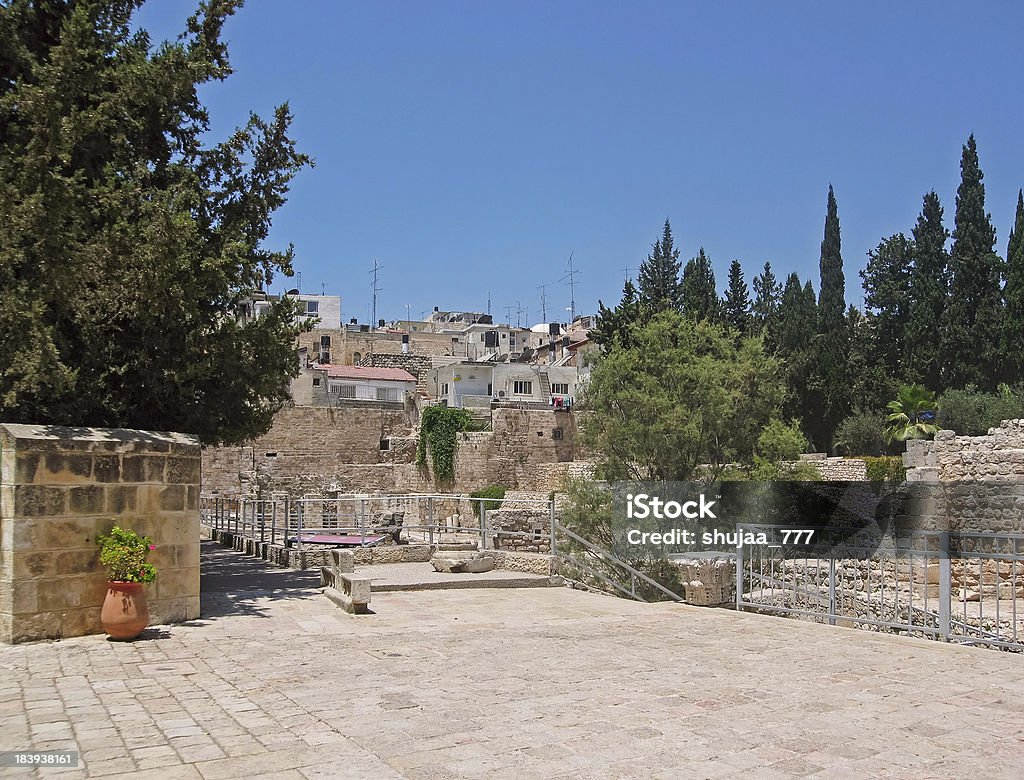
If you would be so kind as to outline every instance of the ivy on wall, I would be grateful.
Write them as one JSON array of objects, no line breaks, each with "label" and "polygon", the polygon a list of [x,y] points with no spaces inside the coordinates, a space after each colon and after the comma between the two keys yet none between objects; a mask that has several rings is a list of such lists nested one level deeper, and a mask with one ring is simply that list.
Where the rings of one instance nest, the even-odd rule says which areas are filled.
[{"label": "ivy on wall", "polygon": [[451,481],[454,477],[454,464],[456,444],[456,434],[463,431],[476,430],[478,426],[470,413],[463,409],[443,406],[430,406],[425,409],[422,415],[417,451],[417,465],[426,466],[428,451],[430,456],[433,473],[436,480],[444,482]]}]

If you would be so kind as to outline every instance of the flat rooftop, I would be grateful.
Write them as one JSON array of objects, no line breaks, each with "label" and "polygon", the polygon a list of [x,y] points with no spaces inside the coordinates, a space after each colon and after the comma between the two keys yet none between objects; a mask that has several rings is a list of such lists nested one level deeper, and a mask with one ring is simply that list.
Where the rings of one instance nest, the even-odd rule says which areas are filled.
[{"label": "flat rooftop", "polygon": [[1024,659],[1019,655],[757,615],[668,604],[650,605],[562,588],[482,589],[373,593],[372,615],[352,616],[337,609],[318,591],[316,575],[270,568],[254,559],[204,543],[203,618],[190,624],[151,628],[134,643],[112,643],[98,636],[0,648],[0,750],[80,749],[84,768],[59,771],[59,777],[245,778],[570,778],[1017,777],[1024,776]]}]

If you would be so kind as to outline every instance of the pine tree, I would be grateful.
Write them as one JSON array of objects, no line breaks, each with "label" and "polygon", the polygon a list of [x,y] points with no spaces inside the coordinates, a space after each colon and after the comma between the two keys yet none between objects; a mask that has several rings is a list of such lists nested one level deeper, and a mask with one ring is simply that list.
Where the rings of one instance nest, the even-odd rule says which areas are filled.
[{"label": "pine tree", "polygon": [[945,387],[961,388],[971,383],[984,390],[993,390],[998,385],[1002,336],[1002,262],[994,250],[996,235],[990,216],[985,210],[985,190],[974,135],[963,148],[961,164],[961,183],[957,191],[955,223],[950,261],[950,293],[942,324]]},{"label": "pine tree", "polygon": [[782,295],[782,286],[777,280],[772,270],[770,262],[766,261],[762,273],[755,277],[753,281],[753,289],[755,296],[752,306],[752,317],[754,329],[767,333],[768,343],[774,347],[777,317]]},{"label": "pine tree", "polygon": [[741,334],[746,334],[750,328],[751,312],[748,288],[744,279],[740,262],[735,259],[730,264],[728,286],[725,293],[723,305],[724,320]]},{"label": "pine tree", "polygon": [[653,244],[652,251],[641,265],[638,273],[639,295],[640,304],[650,314],[668,310],[679,311],[682,303],[681,292],[679,250],[675,248],[669,220],[665,220],[662,237]]},{"label": "pine tree", "polygon": [[595,329],[590,330],[590,338],[602,347],[602,352],[607,353],[614,347],[619,346],[628,348],[631,343],[629,335],[630,327],[638,322],[641,314],[638,294],[632,280],[627,279],[624,284],[621,300],[614,309],[608,309],[600,300]]},{"label": "pine tree", "polygon": [[817,357],[815,385],[820,393],[820,407],[814,416],[811,439],[819,446],[829,447],[835,427],[848,413],[850,405],[847,369],[849,345],[849,331],[846,318],[845,281],[841,251],[840,223],[833,189],[830,184],[827,201],[827,211],[819,263],[820,285],[818,304],[818,324]]},{"label": "pine tree", "polygon": [[717,294],[714,272],[710,260],[701,247],[697,256],[688,261],[684,269],[682,279],[682,313],[694,321],[707,320],[719,322],[721,314],[721,304]]},{"label": "pine tree", "polygon": [[1019,191],[1014,225],[1010,232],[1007,250],[1006,267],[1006,281],[1004,292],[1006,306],[1003,327],[1003,354],[1005,362],[1004,381],[1010,384],[1014,384],[1024,381],[1024,191]]},{"label": "pine tree", "polygon": [[882,366],[889,377],[903,377],[906,330],[909,319],[911,270],[914,257],[914,245],[901,233],[882,240],[877,247],[868,252],[868,263],[861,273],[865,296],[865,304],[876,339],[873,360]]},{"label": "pine tree", "polygon": [[905,344],[905,376],[912,383],[919,383],[932,390],[942,390],[941,379],[942,356],[939,329],[947,302],[949,257],[945,247],[949,234],[943,223],[943,209],[936,193],[932,191],[924,195],[922,211],[913,230],[914,262],[910,278],[909,307]]}]

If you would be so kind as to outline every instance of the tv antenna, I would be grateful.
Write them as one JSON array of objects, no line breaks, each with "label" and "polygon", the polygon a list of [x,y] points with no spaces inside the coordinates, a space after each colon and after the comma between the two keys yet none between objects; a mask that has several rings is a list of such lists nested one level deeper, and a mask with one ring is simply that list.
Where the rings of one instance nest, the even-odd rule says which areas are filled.
[{"label": "tv antenna", "polygon": [[376,328],[377,324],[376,312],[377,300],[377,294],[381,289],[378,284],[378,272],[383,269],[375,258],[373,266],[369,273],[372,274],[372,301],[371,320],[370,325],[371,329]]},{"label": "tv antenna", "polygon": [[546,298],[545,289],[547,285],[540,285],[538,289],[540,290],[540,299],[542,319],[543,323],[547,321],[546,306]]},{"label": "tv antenna", "polygon": [[575,321],[575,297],[574,293],[575,281],[575,276],[579,271],[574,267],[573,258],[574,252],[571,250],[568,262],[568,273],[558,281],[565,282],[567,281],[570,287],[570,305],[569,309],[571,313],[571,321]]}]

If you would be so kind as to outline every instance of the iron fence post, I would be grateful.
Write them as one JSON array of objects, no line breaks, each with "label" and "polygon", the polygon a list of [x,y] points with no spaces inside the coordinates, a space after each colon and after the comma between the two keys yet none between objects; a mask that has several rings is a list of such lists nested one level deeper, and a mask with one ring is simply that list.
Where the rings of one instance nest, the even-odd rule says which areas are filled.
[{"label": "iron fence post", "polygon": [[549,513],[549,535],[550,533],[549,554],[553,556],[557,555],[556,542],[556,525],[555,502],[553,496],[550,500]]},{"label": "iron fence post", "polygon": [[735,597],[735,602],[737,611],[742,610],[742,596],[744,577],[744,548],[742,544],[737,544],[736,549],[736,560],[735,583],[736,590]]},{"label": "iron fence post", "polygon": [[835,626],[836,622],[837,605],[836,600],[836,561],[835,557],[829,557],[829,624]]},{"label": "iron fence post", "polygon": [[942,640],[948,642],[951,634],[951,566],[949,546],[949,531],[944,531],[939,534],[939,602],[938,617],[939,623],[938,627]]}]

